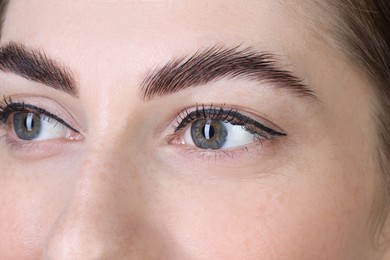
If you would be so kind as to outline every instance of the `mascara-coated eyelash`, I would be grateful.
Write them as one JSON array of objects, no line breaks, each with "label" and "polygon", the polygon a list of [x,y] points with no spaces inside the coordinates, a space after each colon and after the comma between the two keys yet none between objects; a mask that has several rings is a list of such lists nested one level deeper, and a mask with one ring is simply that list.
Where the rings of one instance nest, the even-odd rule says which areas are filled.
[{"label": "mascara-coated eyelash", "polygon": [[252,143],[256,141],[270,140],[288,135],[282,131],[278,131],[232,108],[225,108],[225,106],[215,107],[211,106],[207,107],[205,105],[197,106],[192,111],[189,109],[184,110],[177,118],[177,125],[175,128],[174,135],[183,135],[180,143],[185,144],[194,145],[202,149],[209,149],[218,150],[238,147]]},{"label": "mascara-coated eyelash", "polygon": [[33,113],[41,115],[43,118],[49,121],[53,119],[71,130],[77,133],[79,133],[79,131],[74,128],[62,119],[55,115],[39,107],[21,102],[22,103],[17,102],[13,102],[11,98],[4,98],[3,102],[0,103],[0,122],[1,124],[5,124],[12,114],[17,113]]}]

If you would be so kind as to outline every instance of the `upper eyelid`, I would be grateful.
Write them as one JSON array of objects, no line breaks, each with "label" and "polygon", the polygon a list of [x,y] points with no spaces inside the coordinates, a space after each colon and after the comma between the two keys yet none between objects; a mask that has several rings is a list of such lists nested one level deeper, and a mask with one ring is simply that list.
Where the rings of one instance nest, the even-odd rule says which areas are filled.
[{"label": "upper eyelid", "polygon": [[73,131],[77,133],[85,133],[87,130],[85,123],[85,119],[81,111],[77,109],[77,104],[71,103],[67,100],[59,100],[55,97],[46,96],[31,94],[16,94],[12,95],[8,94],[9,95],[3,95],[2,100],[0,100],[0,108],[8,104],[13,103],[20,103],[33,106],[33,107],[41,109],[50,113],[46,113],[48,116],[52,115],[61,120],[67,123],[68,129]]},{"label": "upper eyelid", "polygon": [[[195,108],[189,109],[184,109],[178,116],[177,125],[175,128],[175,133],[180,131],[193,121],[199,119],[208,118],[225,121],[232,123],[234,119],[241,120],[243,125],[248,124],[252,124],[257,128],[274,136],[287,136],[286,132],[278,128],[275,131],[272,127],[274,126],[269,127],[265,124],[259,122],[253,119],[249,116],[244,115],[237,110],[226,106],[227,105],[217,106],[212,105],[208,107],[204,105],[199,106],[198,103]],[[190,117],[195,115],[195,119]],[[229,116],[232,118],[228,120]],[[179,123],[178,120],[182,120]],[[214,111],[211,113],[209,112]],[[201,110],[201,112],[198,111]]]},{"label": "upper eyelid", "polygon": [[77,133],[79,133],[79,131],[78,130],[74,128],[69,124],[61,118],[56,115],[53,114],[46,110],[39,107],[34,106],[27,104],[25,104],[25,106],[27,109],[31,109],[40,114],[44,115],[53,119],[67,127],[73,131]]},{"label": "upper eyelid", "polygon": [[[2,104],[0,107],[3,115],[5,110],[9,109],[8,115],[9,114],[16,112],[31,112],[40,114],[53,119],[60,123],[74,132],[79,134],[80,132],[60,117],[40,107],[22,102],[22,103],[18,102],[14,102],[10,99],[3,102],[6,104]],[[8,118],[1,118],[0,116],[1,121],[3,122]]]}]

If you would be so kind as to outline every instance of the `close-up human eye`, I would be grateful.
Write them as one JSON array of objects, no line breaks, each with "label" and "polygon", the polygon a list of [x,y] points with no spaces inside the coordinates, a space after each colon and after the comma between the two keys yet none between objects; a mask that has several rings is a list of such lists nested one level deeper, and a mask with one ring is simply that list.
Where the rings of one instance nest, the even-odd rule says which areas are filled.
[{"label": "close-up human eye", "polygon": [[207,107],[198,105],[194,108],[187,109],[180,113],[177,119],[177,126],[175,129],[175,134],[178,138],[177,142],[183,144],[197,147],[201,149],[221,150],[222,149],[232,149],[249,145],[255,142],[263,142],[286,136],[287,134],[281,130],[276,130],[276,126],[269,126],[241,113],[235,109],[224,106],[216,107],[211,106]]},{"label": "close-up human eye", "polygon": [[10,99],[5,99],[0,106],[0,126],[6,133],[7,140],[15,142],[32,142],[45,141],[57,139],[72,140],[76,140],[80,138],[79,132],[58,116],[44,109],[37,106],[18,102],[14,102]]}]

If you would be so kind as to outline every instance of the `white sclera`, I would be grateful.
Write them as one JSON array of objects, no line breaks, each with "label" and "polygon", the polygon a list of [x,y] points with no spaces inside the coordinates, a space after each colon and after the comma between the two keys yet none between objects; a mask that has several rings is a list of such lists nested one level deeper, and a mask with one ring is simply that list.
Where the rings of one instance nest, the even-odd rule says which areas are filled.
[{"label": "white sclera", "polygon": [[[68,128],[54,119],[51,119],[45,118],[41,116],[40,118],[41,128],[39,135],[33,140],[37,141],[41,141],[53,139],[66,138],[68,132]],[[28,122],[26,122],[27,127],[28,126]]]},{"label": "white sclera", "polygon": [[[223,125],[228,133],[225,142],[221,148],[233,148],[252,143],[257,140],[256,139],[256,135],[251,133],[244,128],[243,126],[239,125],[234,125],[230,123],[226,122],[222,122]],[[191,133],[191,126],[189,126],[186,130],[184,134],[183,139],[185,144],[194,145],[195,145]]]}]

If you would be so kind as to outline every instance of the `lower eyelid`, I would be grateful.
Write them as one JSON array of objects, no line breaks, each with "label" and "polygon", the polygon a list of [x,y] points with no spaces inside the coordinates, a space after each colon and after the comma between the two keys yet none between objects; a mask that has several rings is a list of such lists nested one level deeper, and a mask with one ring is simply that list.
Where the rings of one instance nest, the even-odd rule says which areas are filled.
[{"label": "lower eyelid", "polygon": [[28,142],[12,139],[8,137],[5,137],[5,141],[0,139],[1,142],[5,142],[5,144],[11,156],[24,160],[35,160],[48,159],[57,155],[64,153],[68,153],[70,148],[71,150],[76,144],[77,146],[77,142],[69,142],[62,140],[36,141],[38,142]]},{"label": "lower eyelid", "polygon": [[198,163],[198,161],[206,161],[214,163],[231,164],[239,164],[242,168],[242,160],[251,160],[255,163],[259,162],[260,158],[269,157],[273,157],[277,145],[272,141],[267,140],[262,142],[256,141],[250,144],[233,148],[234,149],[210,150],[200,149],[196,147],[187,145],[171,143],[171,148],[176,154],[184,160],[190,163]]},{"label": "lower eyelid", "polygon": [[0,147],[5,146],[9,152],[9,154],[16,158],[19,158],[25,160],[35,160],[46,159],[57,155],[67,151],[75,145],[78,145],[79,141],[83,141],[83,136],[70,130],[71,129],[66,128],[66,133],[65,138],[61,138],[44,140],[34,140],[30,141],[22,140],[17,137],[15,132],[7,126],[3,124],[2,127],[0,124]]}]

